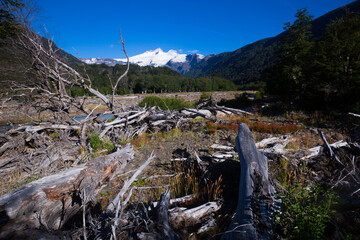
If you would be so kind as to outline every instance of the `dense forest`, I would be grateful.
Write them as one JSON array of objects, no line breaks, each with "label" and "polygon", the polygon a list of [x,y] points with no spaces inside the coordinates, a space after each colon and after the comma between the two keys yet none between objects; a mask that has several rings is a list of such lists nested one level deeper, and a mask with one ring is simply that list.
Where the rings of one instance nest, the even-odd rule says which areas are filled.
[{"label": "dense forest", "polygon": [[[265,84],[266,73],[264,70],[272,66],[276,60],[276,53],[281,45],[281,39],[288,33],[285,30],[284,32],[274,37],[263,39],[247,45],[231,52],[220,53],[197,65],[188,72],[187,71],[186,76],[195,78],[214,74],[232,81],[239,85],[244,89],[257,89]],[[324,35],[327,27],[330,23],[346,15],[346,12],[351,12],[356,14],[360,14],[360,1],[354,1],[354,2],[334,10],[311,21],[310,30],[312,36],[309,36],[309,41],[315,41]]]},{"label": "dense forest", "polygon": [[[149,93],[172,92],[210,91],[223,91],[236,90],[237,86],[233,82],[216,76],[203,77],[196,79],[185,77],[167,67],[153,67],[149,66],[141,67],[137,65],[131,65],[127,76],[121,81],[116,94],[139,93]],[[93,82],[93,86],[98,89],[102,93],[107,94],[111,94],[111,80],[114,81],[125,72],[126,66],[122,65],[108,66],[104,64],[96,65],[76,66],[78,71],[89,75]],[[85,93],[84,89],[73,87],[69,91],[73,96],[86,94]]]},{"label": "dense forest", "polygon": [[296,14],[296,19],[293,24],[288,23],[284,26],[288,33],[284,36],[281,43],[281,47],[277,53],[277,60],[274,66],[268,70],[267,83],[267,91],[272,94],[281,96],[285,102],[291,102],[299,107],[312,110],[317,109],[329,110],[334,109],[345,111],[360,111],[360,98],[359,94],[360,84],[360,15],[356,13],[349,13],[345,16],[334,21],[328,25],[325,34],[310,41],[312,37],[310,29],[311,27],[312,17],[306,9],[300,9]]}]

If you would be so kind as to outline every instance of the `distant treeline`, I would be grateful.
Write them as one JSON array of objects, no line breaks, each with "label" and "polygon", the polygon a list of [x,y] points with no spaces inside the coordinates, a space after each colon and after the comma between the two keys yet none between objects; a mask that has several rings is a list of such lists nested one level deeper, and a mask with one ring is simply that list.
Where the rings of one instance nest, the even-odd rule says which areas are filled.
[{"label": "distant treeline", "polygon": [[267,89],[268,93],[281,96],[285,102],[292,102],[295,106],[311,110],[319,109],[328,110],[353,111],[360,112],[360,15],[356,13],[348,13],[345,17],[340,18],[328,25],[324,35],[312,41],[308,40],[312,37],[310,31],[312,16],[310,16],[306,9],[300,9],[296,15],[296,20],[293,24],[288,23],[284,28],[288,31],[282,42],[281,48],[278,52],[278,56],[276,64],[268,71],[267,84]]},{"label": "distant treeline", "polygon": [[[231,81],[215,76],[203,77],[195,79],[185,77],[167,67],[151,67],[149,66],[141,67],[137,65],[131,65],[128,73],[126,77],[122,79],[117,90],[116,94],[141,93],[179,92],[206,91],[226,91],[237,90],[237,86]],[[92,81],[93,86],[104,94],[111,94],[111,80],[114,84],[118,78],[125,72],[126,66],[122,65],[108,66],[104,64],[95,65],[77,66],[77,70],[83,74],[88,74]],[[74,87],[68,90],[73,96],[77,96],[86,94],[84,89]]]}]

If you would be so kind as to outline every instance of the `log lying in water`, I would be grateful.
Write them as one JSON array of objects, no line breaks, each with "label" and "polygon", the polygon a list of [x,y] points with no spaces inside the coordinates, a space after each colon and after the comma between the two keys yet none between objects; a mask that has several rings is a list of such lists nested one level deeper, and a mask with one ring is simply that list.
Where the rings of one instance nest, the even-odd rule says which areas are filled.
[{"label": "log lying in water", "polygon": [[133,160],[134,152],[130,144],[126,147],[109,155],[96,158],[89,162],[43,178],[25,185],[10,193],[5,195],[0,198],[0,239],[5,238],[11,234],[27,229],[32,229],[42,227],[48,230],[57,230],[62,228],[66,222],[80,210],[81,204],[80,193],[85,190],[87,194],[91,196],[89,199],[94,199],[94,196],[102,189],[106,182],[116,176],[129,160]]},{"label": "log lying in water", "polygon": [[239,157],[241,165],[241,172],[238,204],[235,216],[232,221],[228,230],[223,236],[224,239],[270,239],[271,233],[271,218],[270,218],[275,200],[274,195],[275,191],[273,187],[269,182],[268,177],[268,171],[267,158],[257,150],[253,137],[248,127],[243,123],[239,125],[238,134],[235,147],[236,147]]}]

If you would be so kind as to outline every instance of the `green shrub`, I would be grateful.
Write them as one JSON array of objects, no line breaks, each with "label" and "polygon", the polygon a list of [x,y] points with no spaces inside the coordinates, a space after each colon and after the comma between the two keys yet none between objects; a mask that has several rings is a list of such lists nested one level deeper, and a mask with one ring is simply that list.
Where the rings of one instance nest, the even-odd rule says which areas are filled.
[{"label": "green shrub", "polygon": [[101,149],[105,149],[109,152],[112,152],[115,148],[113,143],[109,140],[102,140],[99,135],[99,134],[95,132],[91,132],[88,137],[88,141],[90,144],[90,145],[94,152],[96,152]]},{"label": "green shrub", "polygon": [[184,100],[180,98],[170,98],[166,97],[150,96],[146,96],[138,105],[143,107],[145,106],[149,107],[156,106],[160,107],[163,110],[178,110],[185,107],[185,108],[189,108],[193,107],[193,104]]},{"label": "green shrub", "polygon": [[209,93],[203,92],[201,95],[199,100],[203,100],[207,99],[211,97],[211,94]]},{"label": "green shrub", "polygon": [[234,99],[227,100],[223,99],[217,104],[219,105],[234,108],[240,109],[243,108],[247,108],[251,106],[252,102],[253,101],[249,99],[249,94],[247,93],[243,93],[241,94],[237,94]]},{"label": "green shrub", "polygon": [[304,185],[298,184],[288,189],[288,191],[282,199],[282,204],[283,202],[281,213],[277,214],[276,219],[277,228],[279,231],[280,239],[324,239],[324,235],[326,224],[330,221],[331,215],[335,212],[330,208],[338,201],[333,191],[325,191],[322,187],[316,186],[310,190],[306,189]]},{"label": "green shrub", "polygon": [[254,100],[260,100],[264,99],[265,94],[265,90],[262,88],[260,88],[256,93],[254,97]]}]

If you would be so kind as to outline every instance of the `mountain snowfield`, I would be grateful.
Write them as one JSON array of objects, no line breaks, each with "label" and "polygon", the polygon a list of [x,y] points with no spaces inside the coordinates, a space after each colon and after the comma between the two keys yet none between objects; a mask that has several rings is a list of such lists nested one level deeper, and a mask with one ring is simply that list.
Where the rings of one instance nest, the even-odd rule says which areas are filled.
[{"label": "mountain snowfield", "polygon": [[[179,63],[186,62],[186,60],[187,54],[181,54],[179,53],[175,50],[169,50],[168,52],[164,52],[161,48],[158,48],[154,50],[146,51],[146,52],[129,58],[130,62],[131,63],[136,64],[140,66],[156,66],[154,67],[164,66],[170,61],[174,63]],[[114,59],[122,62],[126,62],[126,59]],[[197,54],[200,59],[203,59],[205,56],[198,54]]]},{"label": "mountain snowfield", "polygon": [[[147,51],[144,53],[130,57],[129,56],[129,60],[131,64],[136,64],[140,66],[155,66],[153,67],[169,66],[182,64],[186,64],[188,60],[195,56],[198,62],[202,60],[206,57],[200,54],[183,54],[179,53],[175,50],[169,50],[168,52],[164,52],[160,47],[156,49]],[[113,66],[116,64],[126,64],[127,61],[126,58],[122,59],[102,58],[92,58],[88,59],[79,59],[88,64],[99,64],[104,63],[108,65]]]}]

